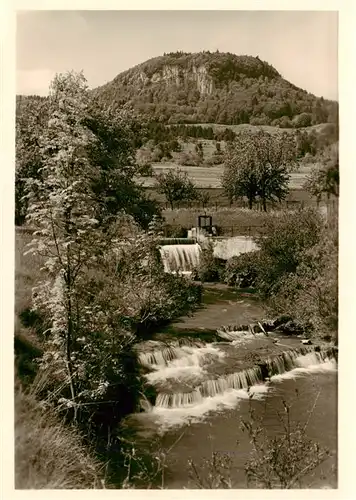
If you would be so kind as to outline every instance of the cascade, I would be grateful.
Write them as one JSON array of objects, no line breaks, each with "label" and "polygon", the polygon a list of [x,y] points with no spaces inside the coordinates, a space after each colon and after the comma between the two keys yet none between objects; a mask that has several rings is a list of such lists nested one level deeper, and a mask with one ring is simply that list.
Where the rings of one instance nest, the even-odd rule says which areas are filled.
[{"label": "cascade", "polygon": [[162,245],[159,249],[163,263],[165,272],[170,273],[179,272],[186,273],[190,273],[199,265],[201,249],[199,244],[195,243],[195,244]]},{"label": "cascade", "polygon": [[181,408],[187,408],[199,404],[206,398],[213,398],[233,390],[247,390],[251,387],[255,386],[264,382],[266,374],[270,377],[275,375],[279,375],[294,369],[305,368],[320,364],[329,359],[331,353],[327,350],[316,352],[312,346],[303,346],[303,347],[286,351],[272,358],[268,358],[265,362],[248,369],[226,374],[216,378],[208,378],[190,390],[181,392],[159,392],[156,399],[155,406],[168,409]]},{"label": "cascade", "polygon": [[[205,346],[204,342],[198,341],[193,341],[190,339],[180,339],[179,341],[166,344],[159,342],[152,343],[146,347],[154,347],[150,351],[149,349],[138,353],[138,360],[141,365],[151,369],[154,368],[165,367],[174,360],[185,357],[196,350]],[[146,346],[142,347],[145,349]]]},{"label": "cascade", "polygon": [[185,346],[175,349],[176,358],[166,363],[166,365],[151,365],[151,372],[145,375],[149,383],[154,384],[158,382],[163,382],[169,379],[184,380],[200,377],[207,372],[205,369],[210,363],[225,357],[225,353],[209,343],[203,347],[193,347]]}]

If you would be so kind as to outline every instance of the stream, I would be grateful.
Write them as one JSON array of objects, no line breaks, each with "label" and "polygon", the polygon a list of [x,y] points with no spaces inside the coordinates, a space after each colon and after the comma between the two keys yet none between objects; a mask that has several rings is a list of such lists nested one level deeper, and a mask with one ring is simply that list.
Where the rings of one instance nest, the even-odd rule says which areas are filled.
[{"label": "stream", "polygon": [[[230,330],[228,338],[221,338],[217,341],[203,341],[196,333],[199,328],[219,329],[223,325],[253,322],[263,317],[263,309],[253,296],[215,287],[205,291],[205,308],[172,326],[175,335],[171,338],[165,333],[139,346],[139,357],[148,386],[153,387],[155,392],[153,400],[142,400],[143,412],[128,416],[126,424],[135,430],[137,447],[143,449],[155,443],[156,448],[170,450],[167,457],[164,487],[174,489],[197,487],[195,482],[189,479],[188,461],[192,459],[198,468],[216,451],[228,454],[232,459],[231,478],[233,488],[246,488],[245,463],[251,451],[249,436],[240,429],[241,419],[248,420],[250,404],[258,417],[262,418],[263,426],[269,436],[277,435],[281,428],[279,414],[283,413],[283,399],[292,405],[291,412],[291,421],[305,423],[308,419],[307,436],[330,450],[332,456],[305,478],[307,488],[335,488],[337,484],[336,465],[337,443],[337,363],[333,351],[326,347],[316,351],[314,345],[302,346],[299,338],[282,335]],[[270,379],[265,381],[265,373],[257,362],[262,359]],[[195,335],[188,336],[189,328]]]}]

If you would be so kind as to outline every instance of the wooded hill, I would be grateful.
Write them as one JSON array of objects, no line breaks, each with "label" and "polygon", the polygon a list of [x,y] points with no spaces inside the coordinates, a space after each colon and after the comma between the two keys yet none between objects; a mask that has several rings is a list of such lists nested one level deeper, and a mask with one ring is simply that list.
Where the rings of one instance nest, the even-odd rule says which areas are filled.
[{"label": "wooded hill", "polygon": [[151,59],[120,74],[110,82],[93,90],[93,94],[98,103],[118,107],[128,103],[147,119],[167,123],[203,123],[267,125],[298,128],[326,122],[337,122],[338,103],[314,95],[297,87],[283,78],[274,67],[256,57],[217,52],[213,53],[207,52],[193,53],[175,52]]}]

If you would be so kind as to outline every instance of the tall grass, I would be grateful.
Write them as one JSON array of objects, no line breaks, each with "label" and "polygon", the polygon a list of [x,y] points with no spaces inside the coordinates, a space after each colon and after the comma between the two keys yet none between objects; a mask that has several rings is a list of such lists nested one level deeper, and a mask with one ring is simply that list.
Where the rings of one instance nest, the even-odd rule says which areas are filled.
[{"label": "tall grass", "polygon": [[42,409],[38,401],[30,394],[26,394],[19,388],[15,395],[15,489],[85,489],[100,488],[104,487],[102,470],[103,466],[83,444],[82,439],[77,430],[64,425],[52,410]]}]

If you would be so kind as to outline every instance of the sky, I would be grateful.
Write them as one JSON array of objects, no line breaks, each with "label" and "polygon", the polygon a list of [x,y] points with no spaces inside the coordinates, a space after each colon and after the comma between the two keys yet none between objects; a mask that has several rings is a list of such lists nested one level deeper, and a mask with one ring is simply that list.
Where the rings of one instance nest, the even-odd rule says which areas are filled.
[{"label": "sky", "polygon": [[338,99],[338,17],[336,12],[318,11],[122,11],[34,11],[17,13],[17,94],[32,94],[47,95],[49,84],[55,74],[72,70],[83,71],[90,87],[94,88],[111,80],[119,73],[150,58],[174,51],[196,52],[204,50],[230,52],[240,55],[258,56],[274,66],[286,80],[318,96],[330,99]]}]

